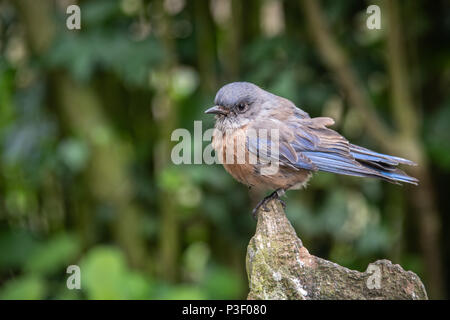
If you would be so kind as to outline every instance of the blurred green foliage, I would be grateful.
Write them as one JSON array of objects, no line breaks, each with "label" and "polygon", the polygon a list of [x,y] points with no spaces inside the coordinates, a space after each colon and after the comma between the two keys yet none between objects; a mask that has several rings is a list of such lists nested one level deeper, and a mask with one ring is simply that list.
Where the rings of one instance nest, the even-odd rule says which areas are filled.
[{"label": "blurred green foliage", "polygon": [[[82,30],[67,31],[65,10],[70,1],[45,0],[34,5],[21,1],[0,1],[0,299],[233,299],[246,297],[245,251],[255,228],[251,215],[252,202],[245,187],[238,184],[218,165],[173,165],[170,161],[170,132],[177,127],[193,131],[193,120],[203,120],[203,131],[213,126],[213,120],[202,113],[213,101],[215,91],[227,81],[248,80],[291,100],[313,116],[331,116],[337,121],[335,128],[353,142],[371,148],[378,148],[365,133],[365,128],[323,64],[311,40],[298,1],[184,1],[104,0],[78,1],[82,14]],[[417,225],[412,216],[407,187],[402,188],[378,181],[318,173],[305,191],[287,193],[287,215],[311,253],[361,271],[374,259],[387,258],[425,277],[423,254],[418,250]],[[449,226],[447,180],[450,176],[450,94],[450,65],[448,3],[444,1],[401,3],[403,15],[407,16],[407,41],[415,67],[411,81],[420,107],[417,116],[423,126],[420,138],[424,141],[435,187],[443,231]],[[389,84],[383,47],[386,30],[370,31],[365,27],[366,3],[358,1],[321,1],[336,37],[344,47],[383,119],[389,124]],[[81,290],[68,290],[66,269],[71,263],[81,267]],[[444,262],[449,262],[449,234],[444,234]],[[38,37],[49,38],[48,46],[41,49]]]}]

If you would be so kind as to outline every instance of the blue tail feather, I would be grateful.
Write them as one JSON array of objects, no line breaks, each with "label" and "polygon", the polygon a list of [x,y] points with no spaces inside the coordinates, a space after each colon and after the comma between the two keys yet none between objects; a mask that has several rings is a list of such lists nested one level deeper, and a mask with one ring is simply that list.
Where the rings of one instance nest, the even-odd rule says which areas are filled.
[{"label": "blue tail feather", "polygon": [[354,145],[350,145],[350,154],[352,157],[345,156],[341,154],[329,152],[305,151],[301,152],[315,164],[319,170],[329,172],[340,174],[363,177],[376,177],[394,183],[408,183],[417,185],[418,179],[411,177],[396,167],[397,165],[402,164],[415,165],[414,162],[398,157],[382,154]]}]

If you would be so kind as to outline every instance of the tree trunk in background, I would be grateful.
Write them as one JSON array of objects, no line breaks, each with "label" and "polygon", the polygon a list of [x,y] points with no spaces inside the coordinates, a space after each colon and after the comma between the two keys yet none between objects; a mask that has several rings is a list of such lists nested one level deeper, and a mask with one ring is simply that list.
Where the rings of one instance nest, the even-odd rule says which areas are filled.
[{"label": "tree trunk in background", "polygon": [[242,10],[245,14],[241,17],[242,21],[242,40],[246,43],[250,43],[256,38],[260,35],[261,27],[260,23],[261,9],[262,1],[258,0],[247,0],[242,2]]},{"label": "tree trunk in background", "polygon": [[226,82],[236,81],[239,79],[240,71],[240,55],[242,36],[242,2],[238,0],[231,0],[231,10],[232,14],[230,18],[229,23],[226,34],[226,40],[224,45],[223,52],[227,55],[223,57],[223,61],[225,66],[226,78]]},{"label": "tree trunk in background", "polygon": [[216,50],[215,39],[215,31],[209,7],[209,1],[197,0],[193,2],[196,26],[195,26],[197,50],[197,64],[199,67],[201,81],[200,82],[202,89],[208,92],[214,92],[217,87],[217,82],[215,66],[216,66],[215,57]]},{"label": "tree trunk in background", "polygon": [[[158,140],[154,150],[155,166],[154,168],[156,179],[161,179],[161,174],[170,167],[171,163],[170,154],[172,143],[170,139],[172,132],[175,128],[176,120],[176,111],[175,106],[170,96],[171,84],[173,72],[177,62],[174,39],[171,33],[171,23],[170,18],[165,11],[162,0],[159,0],[155,2],[157,12],[159,13],[158,27],[160,30],[159,37],[163,44],[165,52],[165,60],[159,71],[160,80],[156,85],[156,96],[152,103],[152,110],[159,110],[153,113],[158,123]],[[172,193],[162,188],[158,190],[158,205],[160,210],[161,226],[159,234],[159,252],[161,260],[158,266],[160,267],[159,274],[168,281],[172,281],[176,280],[177,274],[177,261],[179,254],[179,224],[177,214],[177,204]]]}]

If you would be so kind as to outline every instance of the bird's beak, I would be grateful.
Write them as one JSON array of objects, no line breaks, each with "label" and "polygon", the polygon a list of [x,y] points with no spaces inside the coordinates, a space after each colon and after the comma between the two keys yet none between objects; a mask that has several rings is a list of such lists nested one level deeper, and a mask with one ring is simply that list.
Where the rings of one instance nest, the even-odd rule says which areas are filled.
[{"label": "bird's beak", "polygon": [[205,113],[208,114],[213,114],[224,115],[226,116],[229,112],[228,110],[221,106],[217,105],[217,106],[212,107],[206,110]]}]

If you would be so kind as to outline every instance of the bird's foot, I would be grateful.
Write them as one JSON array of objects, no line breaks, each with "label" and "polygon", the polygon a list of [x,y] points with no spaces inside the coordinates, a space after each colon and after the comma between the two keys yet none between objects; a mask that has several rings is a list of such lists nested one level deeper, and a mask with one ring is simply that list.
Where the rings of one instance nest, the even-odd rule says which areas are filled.
[{"label": "bird's foot", "polygon": [[252,215],[255,220],[257,220],[257,213],[260,208],[261,208],[266,212],[270,210],[267,207],[267,203],[271,200],[275,199],[279,200],[284,210],[286,206],[286,204],[284,201],[280,199],[280,196],[284,195],[284,190],[280,189],[277,189],[272,193],[261,200],[252,211]]}]

